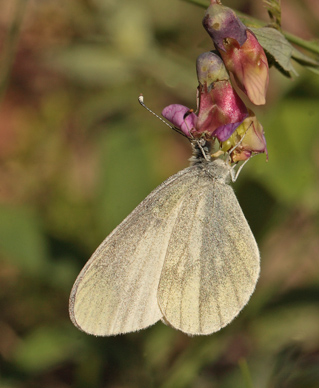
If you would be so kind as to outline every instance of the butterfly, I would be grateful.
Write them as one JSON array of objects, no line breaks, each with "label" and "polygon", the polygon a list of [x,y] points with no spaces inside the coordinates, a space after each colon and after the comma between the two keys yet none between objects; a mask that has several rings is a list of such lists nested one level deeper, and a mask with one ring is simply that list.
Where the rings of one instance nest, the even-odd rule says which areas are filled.
[{"label": "butterfly", "polygon": [[201,145],[199,141],[193,141],[194,154],[190,166],[167,179],[144,199],[113,231],[100,245],[77,277],[71,293],[69,312],[73,324],[84,332],[98,336],[108,336],[137,331],[148,327],[161,320],[168,325],[189,335],[206,335],[216,332],[232,321],[248,302],[255,288],[260,273],[260,257],[257,244],[232,188],[228,183],[233,175],[233,169],[228,162],[220,158],[211,158],[208,144]]}]

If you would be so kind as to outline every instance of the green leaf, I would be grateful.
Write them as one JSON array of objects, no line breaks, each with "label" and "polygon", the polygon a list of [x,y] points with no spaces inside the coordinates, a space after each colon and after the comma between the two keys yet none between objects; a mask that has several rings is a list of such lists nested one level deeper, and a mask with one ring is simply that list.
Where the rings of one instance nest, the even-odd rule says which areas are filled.
[{"label": "green leaf", "polygon": [[269,54],[274,64],[279,70],[284,69],[284,74],[289,76],[291,72],[297,75],[296,71],[293,67],[291,63],[292,54],[294,49],[293,47],[284,36],[283,34],[274,28],[270,27],[254,28],[251,27],[250,29],[256,36],[259,42],[267,53]]}]

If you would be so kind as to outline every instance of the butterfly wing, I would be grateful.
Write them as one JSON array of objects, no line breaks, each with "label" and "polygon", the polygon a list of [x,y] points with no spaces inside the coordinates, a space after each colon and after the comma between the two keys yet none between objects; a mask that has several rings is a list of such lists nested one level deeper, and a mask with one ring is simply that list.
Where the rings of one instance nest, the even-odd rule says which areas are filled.
[{"label": "butterfly wing", "polygon": [[193,189],[188,196],[184,196],[177,215],[168,246],[159,286],[158,299],[164,318],[170,325],[188,334],[209,334],[217,331],[234,319],[248,301],[255,287],[259,274],[259,252],[256,242],[234,193],[231,187],[201,174],[201,180],[197,187]]},{"label": "butterfly wing", "polygon": [[189,167],[170,178],[157,188],[105,239],[92,256],[79,275],[73,287],[70,298],[70,317],[74,324],[80,329],[88,333],[96,335],[112,335],[134,331],[150,326],[162,318],[162,313],[158,307],[157,296],[158,285],[168,244],[182,198],[197,178],[193,167]]}]

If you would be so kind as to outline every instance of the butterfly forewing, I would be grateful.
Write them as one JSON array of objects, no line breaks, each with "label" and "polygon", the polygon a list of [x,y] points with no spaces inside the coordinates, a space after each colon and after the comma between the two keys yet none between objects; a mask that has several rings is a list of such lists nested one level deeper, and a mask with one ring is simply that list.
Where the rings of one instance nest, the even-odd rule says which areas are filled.
[{"label": "butterfly forewing", "polygon": [[166,254],[167,248],[179,209],[180,204],[190,188],[194,185],[197,177],[194,173],[194,168],[190,167],[171,177],[151,193],[101,244],[78,276],[71,293],[70,302],[70,315],[73,322],[80,329],[88,333],[96,335],[112,335],[134,331],[150,326],[163,317],[157,302],[158,284]]}]

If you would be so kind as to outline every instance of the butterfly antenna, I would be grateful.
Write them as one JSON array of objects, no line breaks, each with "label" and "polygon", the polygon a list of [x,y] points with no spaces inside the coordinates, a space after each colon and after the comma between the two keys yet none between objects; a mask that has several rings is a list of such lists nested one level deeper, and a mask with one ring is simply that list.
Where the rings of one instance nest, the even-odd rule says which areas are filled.
[{"label": "butterfly antenna", "polygon": [[185,113],[184,117],[184,121],[191,135],[189,137],[182,132],[181,130],[176,127],[172,126],[168,123],[162,118],[145,105],[144,101],[144,97],[141,93],[138,98],[139,103],[148,111],[160,120],[170,128],[172,129],[181,135],[185,137],[190,141],[195,141],[202,154],[204,158],[209,162],[210,158],[207,154],[204,149],[204,144],[201,144],[201,139],[194,139],[188,126],[186,119],[189,114],[193,113],[193,110],[191,109],[187,112]]},{"label": "butterfly antenna", "polygon": [[185,137],[187,137],[186,135],[177,128],[173,126],[172,126],[168,123],[162,118],[145,105],[144,101],[144,97],[141,93],[138,98],[139,103],[148,111],[160,120],[165,124],[171,129],[175,131],[181,135]]}]

